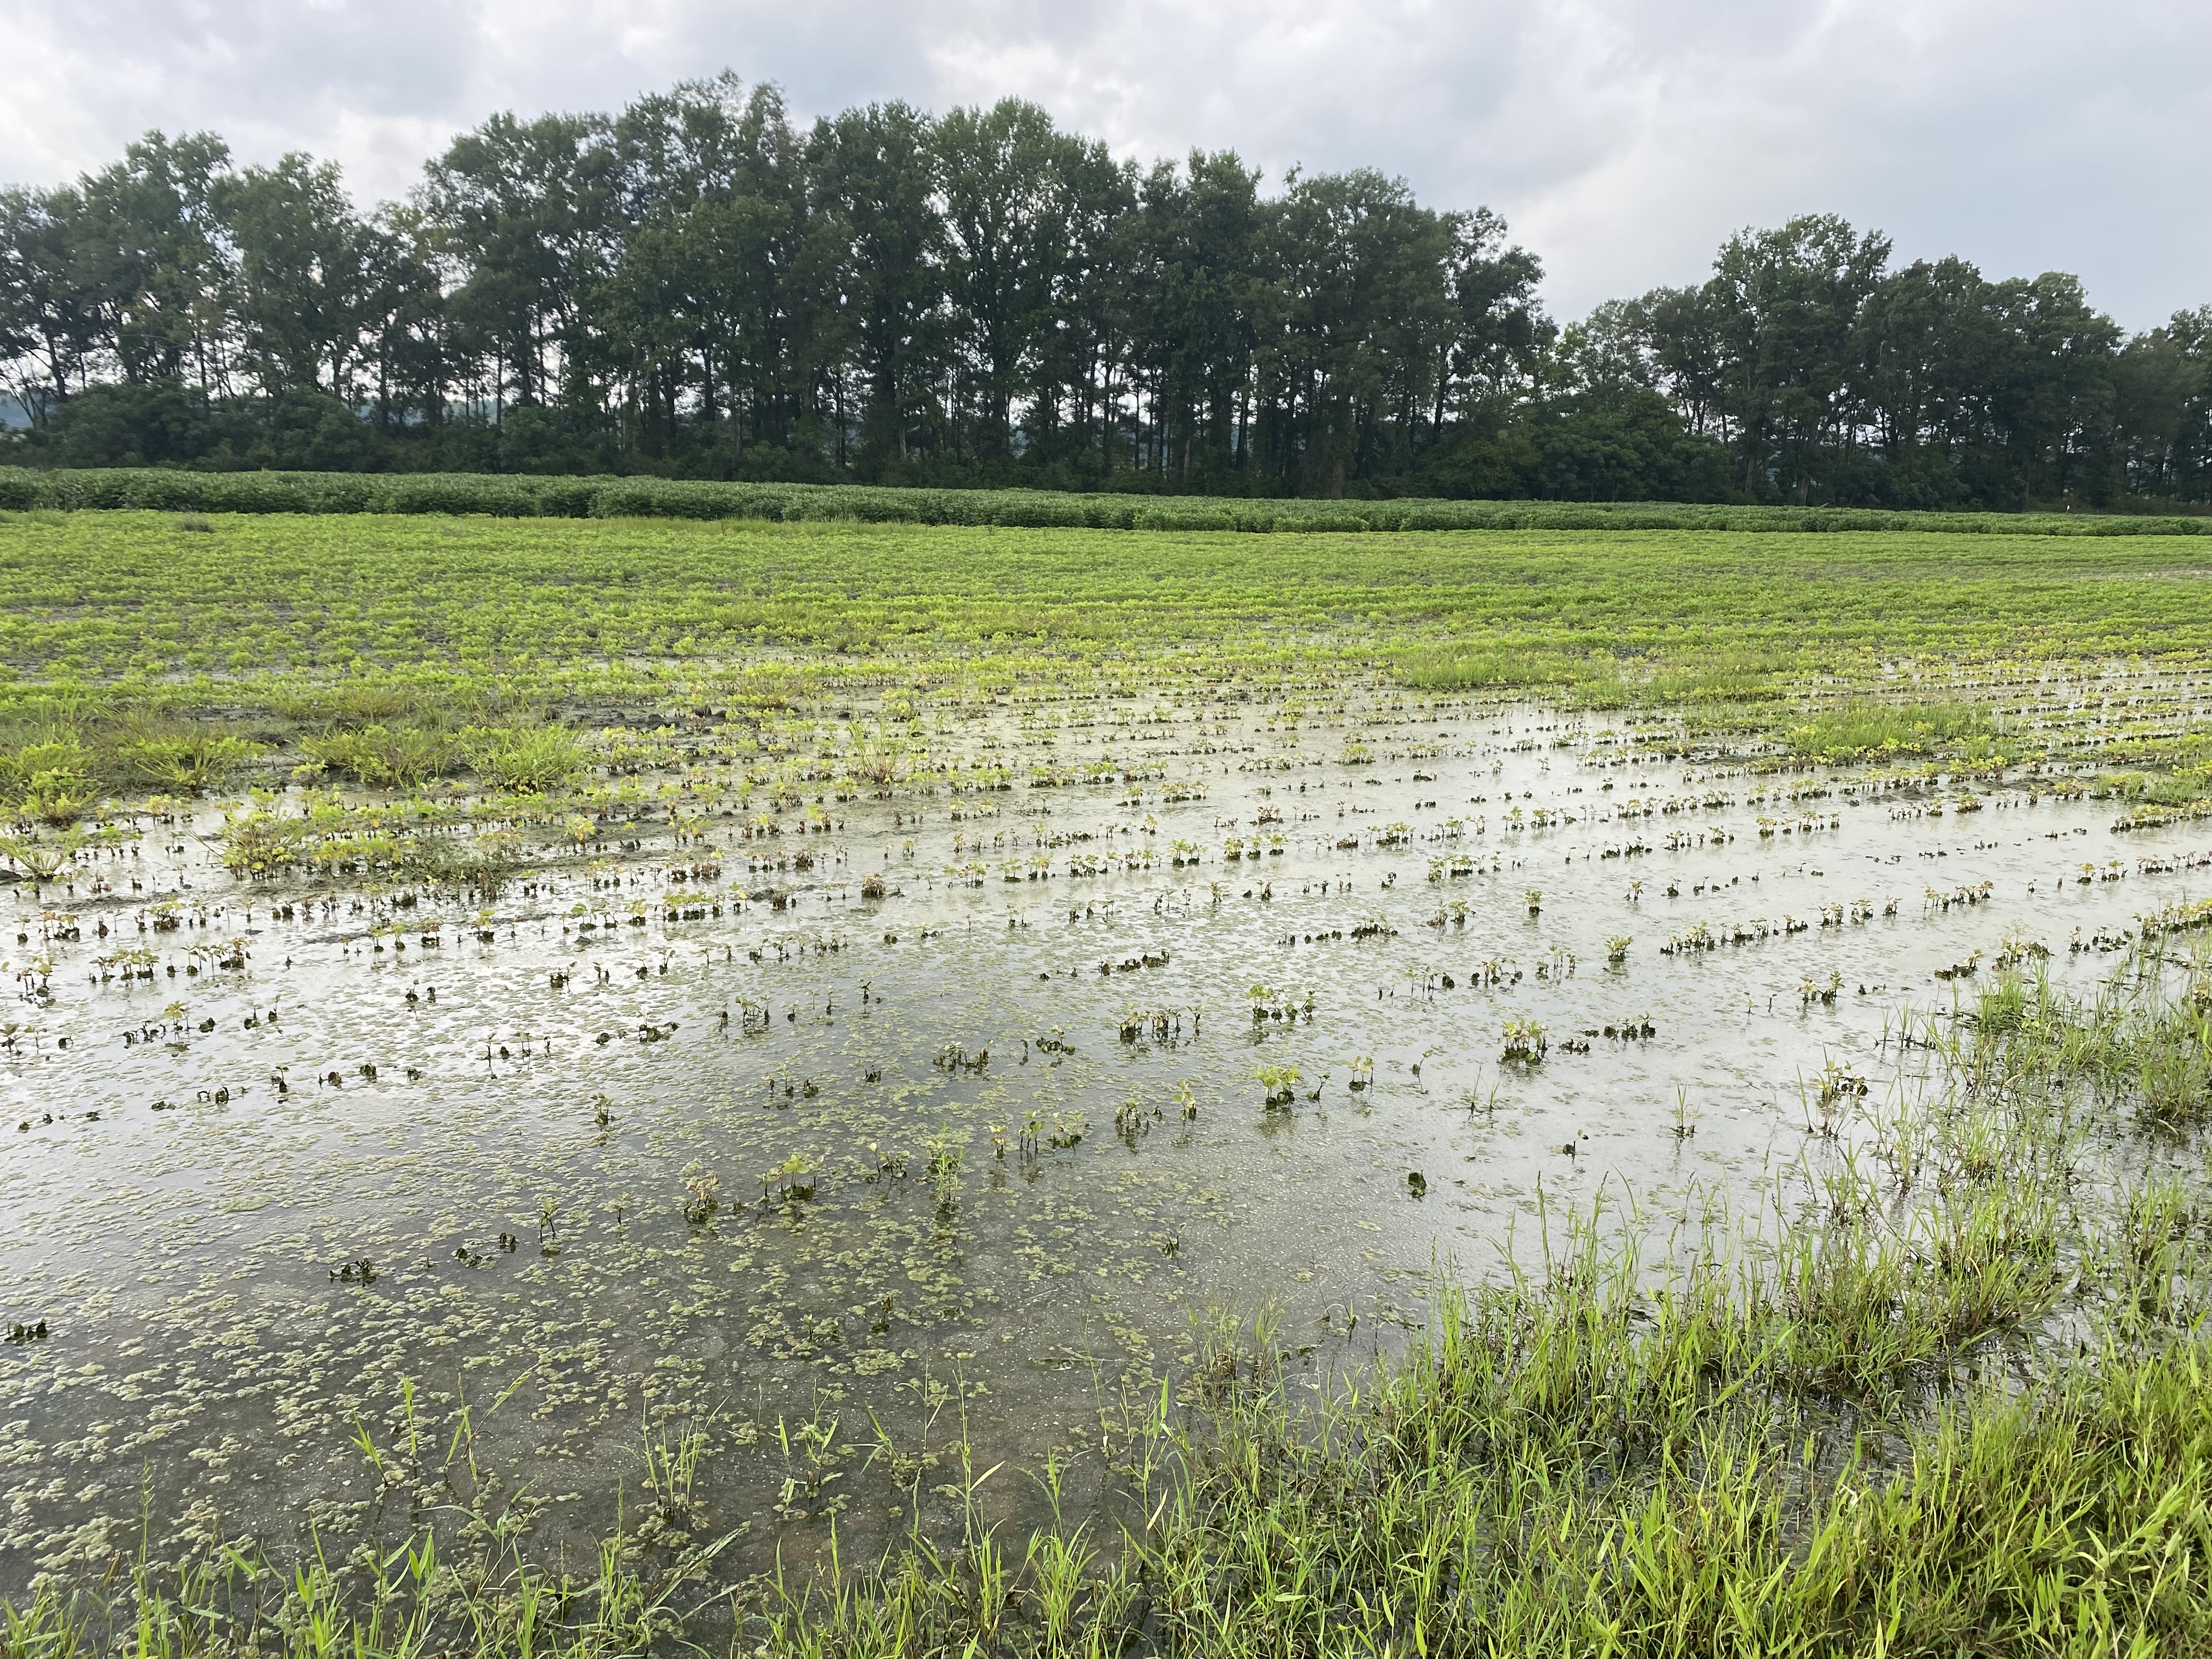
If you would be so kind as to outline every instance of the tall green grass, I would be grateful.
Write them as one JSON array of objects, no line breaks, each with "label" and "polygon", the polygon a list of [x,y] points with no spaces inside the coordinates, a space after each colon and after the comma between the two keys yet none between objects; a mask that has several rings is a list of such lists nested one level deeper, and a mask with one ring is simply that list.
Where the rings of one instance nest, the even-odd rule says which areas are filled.
[{"label": "tall green grass", "polygon": [[216,726],[138,708],[89,720],[0,722],[0,811],[15,817],[58,823],[72,823],[103,796],[133,787],[196,794],[217,786],[236,769],[263,752],[260,744]]}]

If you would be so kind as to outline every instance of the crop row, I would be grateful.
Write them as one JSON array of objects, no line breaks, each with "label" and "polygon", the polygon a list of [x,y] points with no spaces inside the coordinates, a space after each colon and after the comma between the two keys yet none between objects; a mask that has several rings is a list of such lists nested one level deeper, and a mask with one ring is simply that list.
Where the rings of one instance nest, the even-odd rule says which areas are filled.
[{"label": "crop row", "polygon": [[1361,671],[1388,662],[1419,689],[1546,687],[1583,704],[1738,702],[1773,697],[1816,675],[1873,680],[1909,660],[2093,661],[2152,653],[2169,662],[2212,649],[2212,623],[2166,541],[1912,535],[1835,537],[1540,532],[1244,538],[1230,558],[1216,538],[833,524],[770,526],[677,521],[222,516],[102,513],[16,514],[0,522],[0,663],[27,682],[486,668],[546,683],[671,667],[782,664],[845,676],[945,671],[1021,679],[1055,659],[1183,665],[1221,675],[1331,662]]}]

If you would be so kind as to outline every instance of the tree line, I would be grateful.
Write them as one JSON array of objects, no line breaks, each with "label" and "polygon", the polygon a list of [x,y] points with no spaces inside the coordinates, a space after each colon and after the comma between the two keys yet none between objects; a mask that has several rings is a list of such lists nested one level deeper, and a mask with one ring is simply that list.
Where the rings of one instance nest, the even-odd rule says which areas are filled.
[{"label": "tree line", "polygon": [[1993,281],[1959,258],[1896,265],[1888,240],[1824,215],[1730,237],[1703,283],[1611,302],[1562,327],[1540,305],[1540,263],[1490,210],[1436,210],[1379,171],[1288,175],[1277,189],[1228,151],[1139,167],[1017,100],[936,116],[894,102],[798,124],[776,89],[725,76],[642,98],[617,114],[498,115],[456,138],[404,200],[360,211],[334,166],[295,153],[270,167],[237,166],[217,136],[148,134],[112,166],[64,185],[0,191],[0,370],[17,416],[0,459],[35,465],[630,473],[698,478],[1037,487],[1261,496],[1419,495],[2005,507],[2212,501],[2212,306],[2130,337],[2063,273]]}]

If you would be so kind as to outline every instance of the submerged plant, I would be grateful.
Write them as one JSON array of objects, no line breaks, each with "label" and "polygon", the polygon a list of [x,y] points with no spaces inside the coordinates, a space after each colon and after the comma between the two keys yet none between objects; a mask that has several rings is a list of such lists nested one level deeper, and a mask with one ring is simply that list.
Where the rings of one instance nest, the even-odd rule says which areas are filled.
[{"label": "submerged plant", "polygon": [[1546,1025],[1540,1022],[1527,1018],[1514,1018],[1504,1023],[1501,1062],[1524,1066],[1532,1066],[1542,1061],[1549,1048]]},{"label": "submerged plant", "polygon": [[22,835],[0,835],[0,854],[35,882],[44,883],[58,879],[70,869],[72,862],[90,839],[83,830],[72,828],[50,839]]}]

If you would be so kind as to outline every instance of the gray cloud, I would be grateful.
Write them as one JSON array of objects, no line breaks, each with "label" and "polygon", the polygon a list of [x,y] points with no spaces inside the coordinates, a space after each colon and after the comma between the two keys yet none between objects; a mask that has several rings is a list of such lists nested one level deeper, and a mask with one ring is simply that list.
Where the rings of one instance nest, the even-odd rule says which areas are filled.
[{"label": "gray cloud", "polygon": [[449,135],[495,109],[611,108],[639,92],[723,69],[781,82],[805,112],[895,97],[935,107],[1018,94],[1137,157],[1231,147],[1273,172],[1369,165],[1406,176],[1429,203],[1497,207],[1548,263],[1553,308],[1571,316],[1601,298],[1698,278],[1729,229],[1829,210],[1893,233],[1902,258],[1961,252],[1995,276],[2071,269],[2123,323],[2147,327],[2177,307],[2212,301],[2212,193],[2201,158],[2212,121],[2212,8],[2167,0],[1374,0],[1358,7],[1302,0],[1219,0],[1204,8],[1153,0],[880,0],[805,9],[743,0],[3,0],[0,48],[14,73],[0,131],[0,178],[48,182],[107,161],[143,128],[216,128],[248,160],[299,147],[339,160],[364,198],[399,194]]}]

